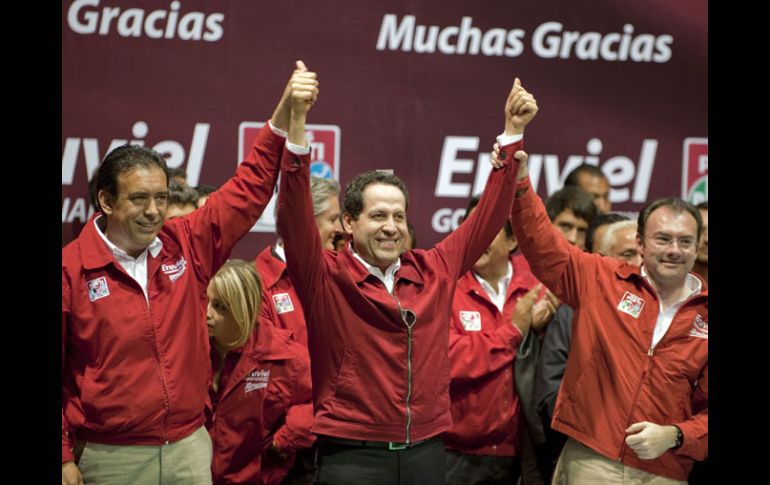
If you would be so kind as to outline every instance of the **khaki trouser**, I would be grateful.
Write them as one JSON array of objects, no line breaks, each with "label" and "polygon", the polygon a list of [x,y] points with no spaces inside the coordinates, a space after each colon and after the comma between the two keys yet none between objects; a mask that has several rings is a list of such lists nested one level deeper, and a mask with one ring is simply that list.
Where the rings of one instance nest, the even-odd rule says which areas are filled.
[{"label": "khaki trouser", "polygon": [[641,470],[626,466],[620,462],[611,460],[599,454],[577,441],[570,438],[566,443],[561,453],[553,476],[552,485],[591,485],[596,484],[619,485],[687,485],[687,481],[680,481],[652,474]]},{"label": "khaki trouser", "polygon": [[109,445],[90,442],[86,443],[78,465],[86,485],[211,485],[212,444],[206,428],[201,426],[197,431],[177,442],[162,446],[120,445]]}]

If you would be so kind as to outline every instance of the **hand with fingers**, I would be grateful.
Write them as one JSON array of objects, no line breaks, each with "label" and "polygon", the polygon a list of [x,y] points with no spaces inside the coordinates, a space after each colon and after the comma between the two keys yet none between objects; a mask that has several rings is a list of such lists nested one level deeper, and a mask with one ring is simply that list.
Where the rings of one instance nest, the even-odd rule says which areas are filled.
[{"label": "hand with fingers", "polygon": [[282,96],[271,118],[271,121],[274,126],[284,131],[288,131],[290,123],[291,110],[292,106],[292,84],[295,80],[295,76],[300,73],[307,72],[307,68],[302,61],[296,61],[295,68],[286,85]]},{"label": "hand with fingers", "polygon": [[84,482],[77,466],[72,460],[63,464],[62,465],[62,485],[83,485]]},{"label": "hand with fingers", "polygon": [[520,134],[524,132],[524,128],[529,124],[536,115],[538,111],[538,106],[534,96],[525,89],[522,85],[519,78],[517,77],[507,99],[505,106],[505,135]]},{"label": "hand with fingers", "polygon": [[290,95],[291,101],[291,113],[288,133],[288,140],[293,144],[301,146],[306,146],[305,133],[305,125],[307,114],[317,99],[319,91],[319,83],[317,79],[317,74],[308,70],[303,61],[299,60],[296,63],[296,68],[289,82]]},{"label": "hand with fingers", "polygon": [[678,431],[675,426],[663,426],[644,421],[630,425],[625,431],[628,435],[625,440],[626,444],[636,453],[638,457],[645,460],[649,460],[657,458],[665,452],[676,445]]},{"label": "hand with fingers", "polygon": [[540,336],[543,333],[548,323],[552,318],[556,311],[560,303],[559,299],[549,290],[547,288],[541,299],[534,304],[532,310],[532,320],[531,329]]},{"label": "hand with fingers", "polygon": [[537,297],[542,287],[542,284],[538,284],[527,292],[527,293],[516,302],[512,318],[512,324],[520,330],[523,336],[526,336],[529,331],[532,324],[532,309],[537,299]]},{"label": "hand with fingers", "polygon": [[[528,154],[522,150],[519,150],[514,153],[514,158],[519,161],[519,170],[517,176],[517,181],[521,181],[528,176],[528,170],[527,166]],[[493,144],[493,150],[490,155],[490,161],[494,168],[497,169],[504,166],[504,159],[500,159],[500,148],[498,143]]]}]

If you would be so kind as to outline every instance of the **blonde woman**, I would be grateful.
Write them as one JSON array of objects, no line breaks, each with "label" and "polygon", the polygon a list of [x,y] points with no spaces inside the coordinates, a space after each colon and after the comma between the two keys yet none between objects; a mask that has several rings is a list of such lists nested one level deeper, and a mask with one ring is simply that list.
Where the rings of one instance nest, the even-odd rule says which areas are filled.
[{"label": "blonde woman", "polygon": [[275,328],[271,323],[271,305],[261,305],[261,281],[253,265],[241,260],[229,260],[214,276],[208,286],[207,321],[211,342],[212,384],[209,391],[210,401],[207,424],[213,445],[212,475],[214,484],[254,483],[267,485],[280,483],[293,464],[297,450],[311,446],[314,439],[309,429],[312,419],[311,388],[307,350],[293,340],[291,332]]}]

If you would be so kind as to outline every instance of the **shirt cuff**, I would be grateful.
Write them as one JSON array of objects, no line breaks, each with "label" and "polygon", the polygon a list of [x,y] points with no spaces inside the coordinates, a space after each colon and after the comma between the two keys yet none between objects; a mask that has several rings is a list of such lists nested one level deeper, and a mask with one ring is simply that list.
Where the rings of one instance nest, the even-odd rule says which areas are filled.
[{"label": "shirt cuff", "polygon": [[267,120],[270,128],[273,132],[275,134],[281,137],[285,138],[288,136],[288,132],[279,128],[278,128],[273,125],[271,120]]},{"label": "shirt cuff", "polygon": [[287,150],[296,155],[308,155],[310,152],[310,144],[306,142],[306,146],[302,146],[294,144],[287,140],[286,145]]},{"label": "shirt cuff", "polygon": [[523,139],[523,134],[506,135],[503,133],[497,137],[497,142],[500,147],[506,146],[517,142]]}]

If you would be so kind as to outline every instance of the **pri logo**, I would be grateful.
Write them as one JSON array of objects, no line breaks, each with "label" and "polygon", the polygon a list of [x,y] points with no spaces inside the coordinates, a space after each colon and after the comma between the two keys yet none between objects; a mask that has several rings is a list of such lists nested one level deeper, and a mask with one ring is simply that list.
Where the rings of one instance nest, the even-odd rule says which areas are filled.
[{"label": "pri logo", "polygon": [[708,200],[708,138],[688,138],[684,140],[683,157],[682,198],[695,205]]},{"label": "pri logo", "polygon": [[265,388],[267,387],[269,380],[270,370],[255,370],[246,376],[245,380],[245,384],[244,393],[248,393],[254,390]]},{"label": "pri logo", "polygon": [[693,327],[690,331],[689,335],[691,336],[700,338],[708,340],[708,322],[704,321],[701,315],[699,313],[695,318],[693,323]]},{"label": "pri logo", "polygon": [[[341,128],[336,125],[307,124],[306,129],[306,136],[311,148],[310,157],[311,161],[310,172],[311,176],[339,180]],[[239,126],[239,143],[238,160],[242,161],[250,148],[251,144],[259,130],[264,124],[263,122],[242,122]],[[275,225],[274,210],[277,199],[278,184],[276,186],[276,191],[257,223],[251,228],[250,232],[275,232]]]},{"label": "pri logo", "polygon": [[463,326],[466,331],[481,331],[481,320],[480,313],[476,311],[460,311],[460,320]]},{"label": "pri logo", "polygon": [[278,314],[295,311],[294,310],[293,304],[288,293],[282,293],[273,295],[273,299],[276,310]]},{"label": "pri logo", "polygon": [[638,296],[634,295],[629,292],[625,292],[623,297],[618,305],[617,309],[636,318],[638,318],[645,303],[643,299]]},{"label": "pri logo", "polygon": [[92,302],[107,296],[110,294],[107,283],[105,277],[101,277],[93,280],[87,281],[88,292],[90,301]]}]

